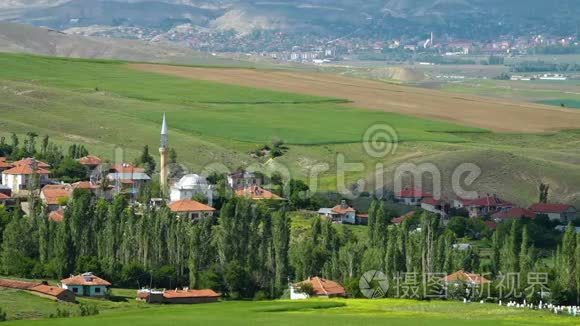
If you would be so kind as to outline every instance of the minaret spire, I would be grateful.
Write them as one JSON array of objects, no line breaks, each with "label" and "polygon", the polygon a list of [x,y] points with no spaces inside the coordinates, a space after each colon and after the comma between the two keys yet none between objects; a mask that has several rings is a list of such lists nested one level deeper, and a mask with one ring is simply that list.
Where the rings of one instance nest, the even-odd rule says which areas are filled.
[{"label": "minaret spire", "polygon": [[165,114],[164,113],[163,120],[161,129],[160,146],[159,150],[160,156],[160,182],[161,190],[165,193],[167,186],[168,176],[169,174],[167,165],[168,161],[167,157],[168,153],[168,131]]},{"label": "minaret spire", "polygon": [[163,118],[161,130],[161,135],[160,148],[167,148],[168,144],[168,136],[166,118],[165,114],[164,112]]}]

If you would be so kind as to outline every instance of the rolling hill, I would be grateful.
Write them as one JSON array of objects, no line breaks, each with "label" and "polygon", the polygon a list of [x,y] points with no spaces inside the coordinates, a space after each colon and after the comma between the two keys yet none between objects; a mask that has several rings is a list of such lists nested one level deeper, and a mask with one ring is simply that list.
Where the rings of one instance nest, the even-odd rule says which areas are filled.
[{"label": "rolling hill", "polygon": [[[234,0],[210,1],[206,0],[11,0],[0,5],[0,19],[21,22],[63,30],[72,29],[90,34],[94,26],[112,28],[110,35],[119,35],[125,37],[140,37],[139,32],[121,31],[122,27],[134,27],[147,30],[169,31],[175,26],[189,24],[193,32],[200,30],[219,31],[232,30],[244,36],[254,31],[281,31],[293,35],[303,34],[325,38],[352,35],[359,37],[379,37],[400,36],[402,30],[407,35],[421,35],[432,31],[457,37],[488,38],[510,33],[522,34],[539,32],[543,33],[564,34],[575,29],[580,9],[574,0],[559,0],[557,7],[544,0],[523,0],[511,1],[489,0],[399,0],[341,1],[320,0],[276,1]],[[493,24],[488,20],[493,16]]]},{"label": "rolling hill", "polygon": [[43,28],[39,28],[28,25],[0,22],[0,52],[24,53],[53,56],[80,58],[95,58],[153,62],[166,62],[186,64],[206,64],[236,66],[250,66],[251,64],[246,62],[219,57],[197,52],[180,47],[162,44],[151,44],[146,42],[131,40],[119,40],[115,39],[70,35],[54,30]]},{"label": "rolling hill", "polygon": [[[123,147],[129,160],[136,156],[145,144],[153,148],[158,145],[160,117],[166,112],[170,128],[170,144],[177,150],[180,161],[196,172],[213,163],[222,164],[231,169],[252,164],[263,164],[268,158],[257,158],[250,154],[276,138],[286,141],[290,149],[283,156],[275,159],[273,164],[287,168],[294,178],[306,179],[315,169],[324,168],[317,183],[317,190],[336,190],[338,186],[337,163],[338,154],[344,155],[347,162],[361,162],[365,169],[345,174],[347,185],[367,179],[366,190],[375,188],[374,169],[377,163],[385,164],[384,184],[392,185],[392,171],[401,163],[434,163],[440,170],[448,191],[453,170],[461,163],[476,163],[484,173],[471,187],[483,193],[496,193],[509,200],[526,205],[536,200],[536,186],[541,181],[550,183],[552,200],[580,204],[580,131],[555,131],[569,126],[577,117],[572,111],[490,99],[410,88],[324,74],[236,69],[163,66],[138,66],[116,61],[70,59],[0,54],[0,113],[0,136],[8,137],[12,131],[22,135],[30,131],[49,135],[63,145],[81,141],[95,154],[111,159],[116,148]],[[378,123],[387,124],[395,128],[399,144],[394,154],[379,158],[370,157],[362,144],[363,136],[368,127]],[[521,124],[503,120],[502,110],[521,113]],[[474,114],[487,123],[487,127],[469,122]],[[173,69],[192,69],[195,73],[175,75]],[[433,109],[446,107],[456,118]],[[357,94],[382,100],[374,102],[353,95]],[[492,132],[498,126],[510,133]],[[272,77],[266,80],[260,79],[262,74]],[[479,98],[480,104],[468,99]],[[537,131],[552,129],[548,134]],[[439,114],[435,120],[430,114]]]}]

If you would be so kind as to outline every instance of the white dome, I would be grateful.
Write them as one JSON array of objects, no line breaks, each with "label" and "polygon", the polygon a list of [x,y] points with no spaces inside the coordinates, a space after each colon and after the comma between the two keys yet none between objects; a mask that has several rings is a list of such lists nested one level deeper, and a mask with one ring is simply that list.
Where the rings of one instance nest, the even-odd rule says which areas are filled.
[{"label": "white dome", "polygon": [[207,180],[203,177],[199,175],[195,174],[189,174],[184,176],[176,183],[174,187],[176,188],[183,189],[187,189],[198,188],[201,186],[207,186],[208,184]]}]

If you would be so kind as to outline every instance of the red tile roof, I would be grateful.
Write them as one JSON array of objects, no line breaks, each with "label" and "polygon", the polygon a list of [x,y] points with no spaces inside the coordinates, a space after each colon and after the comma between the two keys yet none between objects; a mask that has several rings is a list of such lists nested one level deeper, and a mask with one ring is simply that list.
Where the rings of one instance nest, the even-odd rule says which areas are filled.
[{"label": "red tile roof", "polygon": [[251,199],[258,200],[270,199],[271,200],[284,200],[281,197],[269,191],[257,186],[252,186],[242,189],[236,190],[235,194],[239,197],[250,197]]},{"label": "red tile roof", "polygon": [[13,162],[14,167],[15,166],[26,165],[30,166],[33,162],[35,162],[37,167],[39,168],[43,168],[45,169],[50,168],[50,165],[44,162],[36,160],[32,158],[25,158],[18,161]]},{"label": "red tile roof", "polygon": [[337,205],[331,209],[332,212],[336,214],[345,214],[351,212],[355,212],[355,210],[351,207],[347,205],[344,205],[347,207],[343,207],[343,205]]},{"label": "red tile roof", "polygon": [[58,209],[60,210],[53,211],[48,214],[48,218],[50,221],[57,222],[62,222],[64,219],[64,212],[62,209]]},{"label": "red tile roof", "polygon": [[39,284],[40,283],[35,283],[23,281],[14,280],[6,279],[0,279],[0,287],[10,288],[17,289],[21,289],[26,290],[31,288]]},{"label": "red tile roof", "polygon": [[12,198],[11,197],[5,194],[1,193],[0,194],[0,200],[4,200]]},{"label": "red tile roof", "polygon": [[63,185],[47,185],[43,187],[41,191],[42,193],[44,202],[48,205],[58,205],[61,199],[68,199],[71,194],[71,186],[67,184]]},{"label": "red tile roof", "polygon": [[344,288],[338,283],[333,281],[317,277],[313,277],[301,282],[296,285],[299,285],[305,283],[311,283],[315,294],[315,295],[320,296],[345,296],[346,292]]},{"label": "red tile roof", "polygon": [[442,205],[444,204],[443,200],[438,200],[431,197],[430,198],[426,198],[422,200],[422,203],[435,206]]},{"label": "red tile roof", "polygon": [[432,194],[428,192],[425,192],[419,189],[411,188],[404,188],[399,192],[394,195],[399,198],[421,198],[432,197]]},{"label": "red tile roof", "polygon": [[404,221],[412,217],[415,213],[415,211],[411,211],[407,213],[399,217],[398,217],[391,219],[391,223],[394,224],[400,224]]},{"label": "red tile roof", "polygon": [[118,173],[145,173],[145,169],[143,168],[136,167],[130,164],[124,163],[122,164],[116,164],[112,166],[111,170],[112,170]]},{"label": "red tile roof", "polygon": [[492,215],[492,218],[497,219],[501,219],[522,218],[534,218],[536,217],[536,213],[530,210],[522,208],[516,207],[515,207],[505,211],[498,212]]},{"label": "red tile roof", "polygon": [[99,157],[93,155],[89,155],[78,159],[78,160],[80,164],[85,165],[100,165],[102,161],[101,160]]},{"label": "red tile roof", "polygon": [[573,208],[573,206],[564,204],[559,204],[541,203],[537,203],[529,207],[529,211],[530,210],[536,213],[563,213],[567,211],[568,209]]},{"label": "red tile roof", "polygon": [[6,158],[2,157],[0,157],[0,168],[2,169],[6,169],[10,168],[14,166],[12,163],[6,162]]},{"label": "red tile roof", "polygon": [[3,174],[22,175],[28,175],[36,173],[39,174],[50,174],[50,172],[40,167],[37,168],[35,172],[30,165],[18,165],[14,167],[9,169],[2,172]]},{"label": "red tile roof", "polygon": [[488,207],[505,207],[514,206],[514,204],[510,202],[501,199],[495,196],[487,196],[474,199],[459,199],[463,204],[465,206]]},{"label": "red tile roof", "polygon": [[97,185],[92,183],[89,181],[81,181],[79,182],[73,183],[72,186],[73,189],[87,189],[89,190],[98,189],[98,187]]},{"label": "red tile roof", "polygon": [[212,212],[216,210],[209,206],[199,202],[193,200],[187,199],[176,201],[169,204],[168,206],[172,212],[178,213],[191,212]]},{"label": "red tile roof", "polygon": [[458,281],[467,282],[475,284],[486,284],[491,282],[481,275],[471,273],[467,273],[462,270],[458,271],[445,277],[444,276],[443,281],[447,282],[451,282]]},{"label": "red tile roof", "polygon": [[163,297],[168,299],[177,298],[216,298],[221,295],[210,289],[205,289],[197,290],[191,289],[183,290],[167,290],[163,292]]},{"label": "red tile roof", "polygon": [[94,275],[91,273],[84,273],[86,274],[81,274],[74,276],[72,276],[66,279],[61,280],[61,283],[67,285],[80,285],[93,286],[97,285],[104,286],[109,286],[112,284],[107,281]]},{"label": "red tile roof", "polygon": [[65,292],[69,292],[69,290],[58,287],[43,284],[39,284],[29,289],[29,290],[48,295],[52,296],[57,297],[63,293]]}]

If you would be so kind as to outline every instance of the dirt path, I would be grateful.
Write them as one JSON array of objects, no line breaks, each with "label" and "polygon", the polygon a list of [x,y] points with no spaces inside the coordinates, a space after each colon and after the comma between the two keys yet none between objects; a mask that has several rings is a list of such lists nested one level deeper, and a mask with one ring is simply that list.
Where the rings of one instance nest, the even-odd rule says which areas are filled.
[{"label": "dirt path", "polygon": [[388,84],[375,81],[345,77],[331,74],[245,69],[231,69],[186,67],[149,64],[130,64],[131,68],[140,70],[168,74],[188,78],[267,89],[345,99],[353,101],[353,106],[399,113],[421,117],[439,119],[501,132],[541,132],[568,129],[580,129],[580,110],[574,110],[528,103],[458,94],[426,89]]}]

